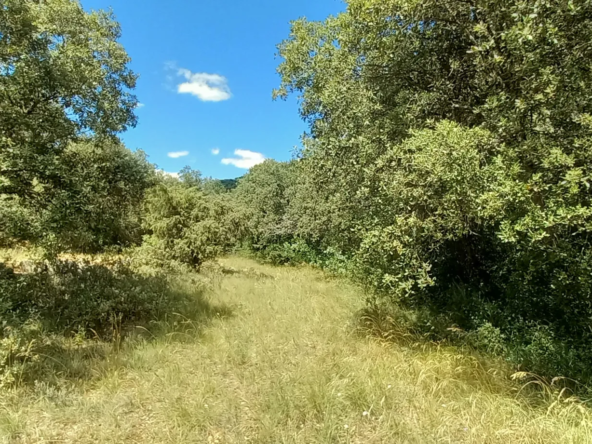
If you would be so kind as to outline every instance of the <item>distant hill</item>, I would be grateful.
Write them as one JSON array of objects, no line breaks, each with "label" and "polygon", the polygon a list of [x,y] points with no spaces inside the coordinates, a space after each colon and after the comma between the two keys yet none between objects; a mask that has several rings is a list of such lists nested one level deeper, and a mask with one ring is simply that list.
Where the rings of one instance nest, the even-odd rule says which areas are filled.
[{"label": "distant hill", "polygon": [[236,178],[234,179],[224,179],[219,181],[224,187],[227,191],[230,191],[236,188],[240,179],[241,178]]}]

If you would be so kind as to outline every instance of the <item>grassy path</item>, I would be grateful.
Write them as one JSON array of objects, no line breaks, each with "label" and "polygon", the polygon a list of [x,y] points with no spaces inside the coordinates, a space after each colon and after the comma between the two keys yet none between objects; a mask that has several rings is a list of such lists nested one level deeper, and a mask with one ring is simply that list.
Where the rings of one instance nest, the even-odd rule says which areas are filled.
[{"label": "grassy path", "polygon": [[211,276],[211,304],[230,307],[233,315],[216,318],[200,333],[164,337],[123,352],[115,365],[96,364],[95,376],[90,382],[54,388],[42,386],[6,395],[0,403],[0,442],[27,443],[455,443],[592,443],[592,415],[575,404],[538,405],[527,403],[503,369],[488,366],[473,357],[437,347],[409,348],[365,338],[354,333],[353,314],[362,307],[363,299],[355,288],[311,270],[266,267],[243,259],[232,258],[223,260],[224,265],[240,271],[250,267],[251,272]]}]

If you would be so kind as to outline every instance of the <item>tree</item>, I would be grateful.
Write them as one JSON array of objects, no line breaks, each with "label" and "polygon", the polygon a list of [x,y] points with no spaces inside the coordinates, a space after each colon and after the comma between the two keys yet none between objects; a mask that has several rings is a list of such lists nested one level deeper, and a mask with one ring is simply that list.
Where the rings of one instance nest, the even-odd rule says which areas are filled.
[{"label": "tree", "polygon": [[140,243],[142,239],[142,206],[146,191],[156,184],[155,168],[146,160],[146,156],[142,151],[132,152],[119,142],[108,139],[89,139],[68,145],[60,157],[62,187],[52,189],[49,205],[40,213],[45,236],[43,243],[52,242],[54,247],[90,251],[99,251],[109,246],[117,246],[122,247]]},{"label": "tree", "polygon": [[201,172],[193,169],[189,166],[185,166],[179,173],[179,180],[187,187],[202,188],[204,180],[203,180]]},{"label": "tree", "polygon": [[323,22],[295,21],[289,39],[279,45],[281,82],[276,97],[299,94],[302,116],[311,124],[299,164],[300,197],[294,200],[307,222],[298,226],[354,259],[361,278],[394,300],[448,314],[459,325],[470,330],[489,323],[509,338],[522,337],[531,356],[560,355],[550,373],[572,372],[576,361],[584,373],[592,360],[588,352],[592,261],[592,191],[592,72],[588,63],[592,56],[592,2],[585,0],[563,1],[531,0],[349,0],[347,11]]},{"label": "tree", "polygon": [[248,224],[250,236],[249,243],[256,248],[264,249],[266,246],[291,240],[294,236],[296,227],[294,221],[290,219],[289,212],[290,203],[295,182],[295,164],[278,162],[273,160],[267,160],[261,164],[254,166],[245,176],[240,179],[237,188],[233,191],[238,203],[247,213]]},{"label": "tree", "polygon": [[[591,91],[592,75],[586,64],[592,53],[590,46],[582,43],[592,40],[592,30],[588,22],[592,8],[589,1],[550,2],[536,0],[508,1],[421,0],[350,0],[346,12],[322,22],[294,21],[290,38],[279,46],[279,53],[284,59],[278,70],[283,80],[275,96],[284,97],[290,93],[298,93],[301,99],[301,114],[312,125],[303,154],[311,188],[328,207],[338,211],[339,215],[325,224],[328,237],[340,238],[339,233],[354,233],[342,247],[354,251],[362,238],[355,231],[375,222],[375,210],[367,197],[375,191],[375,184],[366,173],[377,158],[408,137],[411,130],[432,127],[435,121],[448,120],[470,127],[484,127],[509,146],[516,147],[527,176],[534,176],[554,148],[569,156],[581,138],[590,136]],[[562,172],[551,181],[561,181]]]},{"label": "tree", "polygon": [[134,112],[138,100],[129,91],[135,87],[136,75],[128,68],[129,58],[123,47],[118,43],[120,27],[111,14],[103,11],[86,13],[76,0],[3,0],[0,5],[0,194],[18,196],[27,200],[43,201],[43,189],[60,185],[58,158],[70,142],[84,135],[111,137],[136,124]]}]

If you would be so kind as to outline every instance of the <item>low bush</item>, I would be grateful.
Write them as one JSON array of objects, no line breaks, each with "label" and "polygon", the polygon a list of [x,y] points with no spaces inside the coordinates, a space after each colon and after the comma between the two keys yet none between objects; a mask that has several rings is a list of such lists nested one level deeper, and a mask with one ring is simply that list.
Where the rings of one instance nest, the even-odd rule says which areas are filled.
[{"label": "low bush", "polygon": [[12,273],[6,278],[0,280],[0,300],[4,317],[23,321],[34,318],[39,319],[45,329],[67,333],[81,329],[92,331],[101,336],[108,335],[116,318],[125,324],[138,323],[155,317],[174,308],[175,295],[171,293],[169,285],[165,277],[147,277],[137,274],[126,264],[120,262],[111,267],[87,263],[80,263],[69,261],[53,261],[55,262],[38,264],[32,273],[22,274]]},{"label": "low bush", "polygon": [[158,272],[148,275],[137,273],[135,264],[128,260],[120,259],[109,265],[102,265],[85,261],[55,261],[29,264],[27,272],[15,272],[12,268],[0,266],[0,318],[2,323],[0,333],[0,385],[7,385],[21,380],[39,372],[50,355],[63,353],[64,347],[70,347],[72,342],[90,345],[94,341],[105,344],[111,342],[118,344],[127,333],[139,326],[144,326],[177,313],[190,319],[206,312],[208,304],[200,297],[201,289],[198,282],[192,282],[190,290],[183,285],[181,278],[173,285],[166,276]]},{"label": "low bush", "polygon": [[586,345],[592,339],[586,335],[579,339],[560,337],[552,326],[534,323],[511,324],[511,328],[502,328],[486,321],[469,329],[460,328],[454,321],[454,313],[438,313],[423,307],[411,309],[371,296],[369,305],[360,312],[358,325],[364,333],[387,340],[405,344],[424,344],[430,342],[459,346],[467,350],[501,358],[511,364],[516,370],[527,371],[549,381],[562,375],[577,378],[563,384],[587,396],[592,392],[590,385],[592,378],[592,353]]}]

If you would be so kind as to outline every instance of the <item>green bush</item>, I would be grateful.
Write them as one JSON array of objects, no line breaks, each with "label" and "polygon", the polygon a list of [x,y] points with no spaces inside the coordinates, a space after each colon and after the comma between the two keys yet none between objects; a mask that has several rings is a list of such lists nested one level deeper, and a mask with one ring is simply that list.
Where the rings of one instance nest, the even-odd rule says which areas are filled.
[{"label": "green bush", "polygon": [[2,318],[13,325],[19,325],[31,319],[39,320],[45,330],[67,334],[80,330],[93,331],[102,337],[108,338],[113,333],[113,324],[116,320],[123,325],[132,325],[156,318],[175,309],[175,304],[182,302],[181,296],[172,291],[166,278],[162,276],[143,276],[137,273],[126,263],[119,261],[109,266],[93,264],[88,262],[55,261],[38,264],[28,273],[19,274],[8,271],[0,281],[0,306],[2,310]]},{"label": "green bush", "polygon": [[179,319],[198,323],[203,315],[211,315],[209,304],[201,298],[201,285],[189,276],[178,277],[172,283],[164,273],[154,270],[149,274],[137,272],[137,265],[128,259],[116,259],[105,265],[81,261],[56,261],[28,264],[26,273],[21,270],[14,272],[10,267],[0,266],[0,387],[41,378],[48,381],[55,371],[66,372],[74,378],[83,377],[85,357],[119,347],[123,339],[136,331],[141,332],[148,327],[152,334],[158,334],[160,322],[179,313]]},{"label": "green bush", "polygon": [[206,260],[214,258],[236,245],[242,228],[241,214],[226,195],[207,195],[200,190],[199,183],[191,184],[173,179],[165,179],[146,194],[144,227],[149,234],[145,236],[143,244],[135,253],[138,258],[143,257],[146,263],[162,267],[174,263],[181,264],[198,269]]},{"label": "green bush", "polygon": [[[234,202],[237,207],[243,209],[245,220],[245,232],[242,240],[255,251],[268,251],[272,262],[282,263],[288,261],[291,254],[286,246],[294,240],[295,228],[293,221],[288,213],[292,196],[295,174],[295,166],[292,162],[283,163],[272,160],[268,160],[263,163],[255,166],[243,177],[239,180],[236,188],[233,192]],[[281,259],[284,254],[286,259]]]},{"label": "green bush", "polygon": [[33,319],[28,320],[22,324],[16,326],[8,325],[5,318],[0,335],[0,389],[16,383],[18,378],[22,378],[26,374],[34,369],[40,359],[40,352],[49,340],[44,334],[40,323]]},{"label": "green bush", "polygon": [[120,143],[109,139],[101,140],[95,138],[72,143],[62,151],[60,158],[53,164],[53,179],[60,182],[60,187],[39,186],[39,194],[43,193],[43,204],[14,195],[0,195],[0,244],[9,245],[25,240],[43,246],[50,254],[62,251],[97,252],[114,247],[121,248],[140,243],[143,235],[141,210],[145,191],[156,183],[154,167],[147,161],[143,152],[132,152]]},{"label": "green bush", "polygon": [[40,242],[55,250],[70,250],[86,252],[98,252],[114,246],[121,248],[141,243],[143,233],[141,209],[146,190],[153,186],[156,178],[153,165],[147,162],[145,154],[141,151],[132,152],[120,143],[109,140],[89,139],[70,145],[62,154],[59,165],[61,188],[47,191],[49,204],[41,214],[41,223],[45,233]]},{"label": "green bush", "polygon": [[[512,360],[534,370],[590,377],[589,367],[592,356],[589,352],[592,282],[591,246],[589,242],[590,196],[585,183],[592,166],[584,153],[573,152],[578,162],[556,158],[551,149],[539,162],[539,173],[525,179],[517,151],[498,142],[489,132],[479,129],[467,129],[451,122],[442,122],[432,129],[417,132],[379,159],[373,172],[377,181],[383,184],[379,200],[395,217],[379,220],[377,228],[367,232],[355,257],[359,278],[398,302],[415,309],[429,308],[433,317],[445,316],[450,324],[483,333],[486,325],[499,332],[495,347],[486,344],[487,349],[505,350]],[[499,345],[499,338],[507,338],[507,349]]]}]

